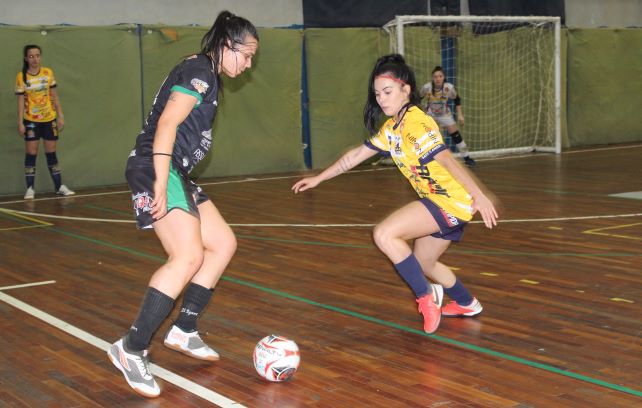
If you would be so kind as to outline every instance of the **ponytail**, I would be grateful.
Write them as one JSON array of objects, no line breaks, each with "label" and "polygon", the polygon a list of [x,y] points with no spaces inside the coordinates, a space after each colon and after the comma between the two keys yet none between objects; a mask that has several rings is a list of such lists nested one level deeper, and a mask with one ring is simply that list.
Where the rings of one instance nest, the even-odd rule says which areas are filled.
[{"label": "ponytail", "polygon": [[259,38],[258,33],[254,25],[245,18],[237,16],[226,10],[220,12],[212,26],[202,39],[201,44],[201,53],[207,56],[211,59],[215,69],[215,74],[219,85],[219,89],[222,89],[222,84],[218,73],[220,66],[222,54],[225,47],[235,48],[238,45],[243,44],[247,35],[254,37],[258,42]]}]

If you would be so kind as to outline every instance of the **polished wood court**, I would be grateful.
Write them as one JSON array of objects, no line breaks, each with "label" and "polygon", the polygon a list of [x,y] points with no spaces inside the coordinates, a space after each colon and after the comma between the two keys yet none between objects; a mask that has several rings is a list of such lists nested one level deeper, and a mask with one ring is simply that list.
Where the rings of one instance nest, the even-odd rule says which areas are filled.
[{"label": "polished wood court", "polygon": [[[0,198],[0,407],[204,407],[209,406],[300,407],[642,407],[642,199],[610,196],[642,190],[642,144],[542,155],[480,161],[474,172],[502,202],[502,222],[492,231],[475,222],[468,226],[463,242],[452,246],[443,259],[482,302],[485,313],[475,319],[444,319],[436,335],[424,335],[412,294],[373,244],[370,226],[416,196],[395,169],[365,166],[296,196],[289,188],[300,175],[279,175],[203,180],[199,181],[238,235],[239,249],[199,323],[204,339],[222,355],[218,363],[197,362],[162,346],[163,324],[151,347],[152,361],[170,374],[185,379],[184,385],[158,377],[164,393],[151,401],[135,394],[107,358],[104,348],[124,333],[133,321],[151,272],[164,260],[164,253],[153,233],[137,231],[131,221],[129,196],[124,186],[80,191],[74,198],[59,198],[40,192],[32,203],[13,196]],[[274,332],[296,340],[303,354],[300,370],[289,383],[262,382],[252,367],[252,349],[259,339]]]}]

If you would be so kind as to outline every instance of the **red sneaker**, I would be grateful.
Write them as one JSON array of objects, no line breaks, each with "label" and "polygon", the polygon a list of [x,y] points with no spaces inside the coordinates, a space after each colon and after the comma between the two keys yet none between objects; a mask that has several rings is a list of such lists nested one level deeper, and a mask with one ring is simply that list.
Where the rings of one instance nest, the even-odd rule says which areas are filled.
[{"label": "red sneaker", "polygon": [[463,306],[459,305],[456,301],[452,301],[442,308],[441,312],[444,317],[472,317],[480,314],[483,310],[481,303],[475,298],[473,298],[473,302],[467,306]]},{"label": "red sneaker", "polygon": [[440,309],[443,297],[443,286],[432,284],[432,293],[421,297],[416,300],[418,304],[418,311],[423,315],[424,321],[424,325],[423,327],[425,332],[430,334],[435,332],[440,324],[441,316]]}]

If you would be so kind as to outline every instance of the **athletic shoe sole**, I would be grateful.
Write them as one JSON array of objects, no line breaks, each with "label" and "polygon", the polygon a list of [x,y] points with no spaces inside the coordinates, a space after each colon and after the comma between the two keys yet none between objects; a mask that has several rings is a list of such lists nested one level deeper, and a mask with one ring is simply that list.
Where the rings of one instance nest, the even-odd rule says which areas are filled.
[{"label": "athletic shoe sole", "polygon": [[164,342],[164,345],[169,348],[196,359],[207,361],[218,361],[220,357],[218,356],[200,356],[182,348],[178,345],[167,342]]}]

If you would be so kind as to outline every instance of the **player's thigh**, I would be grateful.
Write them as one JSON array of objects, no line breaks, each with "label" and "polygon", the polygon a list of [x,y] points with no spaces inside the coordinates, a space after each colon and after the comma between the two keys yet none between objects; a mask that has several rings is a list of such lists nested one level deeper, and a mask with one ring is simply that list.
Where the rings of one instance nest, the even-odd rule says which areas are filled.
[{"label": "player's thigh", "polygon": [[217,251],[224,251],[233,254],[236,249],[236,238],[231,228],[227,223],[211,200],[208,200],[198,205],[201,222],[201,235],[204,248],[208,250]]},{"label": "player's thigh", "polygon": [[55,140],[50,140],[45,139],[43,142],[45,152],[48,153],[56,152],[57,145],[57,141]]},{"label": "player's thigh", "polygon": [[198,218],[186,211],[176,208],[169,211],[164,217],[158,220],[153,223],[154,230],[165,250],[171,258],[188,258],[189,262],[200,262],[199,258],[202,258],[203,246],[201,238],[201,226]]},{"label": "player's thigh", "polygon": [[439,227],[432,215],[420,201],[414,201],[396,210],[375,227],[375,234],[379,233],[388,236],[398,237],[407,240],[426,236],[439,231]]},{"label": "player's thigh", "polygon": [[39,142],[38,140],[26,140],[25,143],[25,152],[30,155],[37,155],[38,152]]},{"label": "player's thigh", "polygon": [[445,127],[448,134],[452,134],[458,131],[458,128],[456,124],[453,124]]}]

